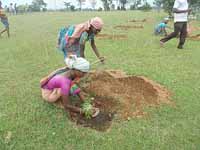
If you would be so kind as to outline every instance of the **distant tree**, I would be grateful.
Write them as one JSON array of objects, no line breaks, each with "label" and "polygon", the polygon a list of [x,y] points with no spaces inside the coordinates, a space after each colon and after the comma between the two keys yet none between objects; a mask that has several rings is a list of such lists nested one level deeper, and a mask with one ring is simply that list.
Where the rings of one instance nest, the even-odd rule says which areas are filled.
[{"label": "distant tree", "polygon": [[18,12],[21,13],[26,13],[28,11],[29,7],[29,5],[27,4],[23,5],[18,5]]},{"label": "distant tree", "polygon": [[189,2],[191,6],[196,5],[194,6],[198,5],[200,8],[200,0],[190,0],[190,2]]},{"label": "distant tree", "polygon": [[117,11],[118,10],[120,10],[120,0],[112,0],[116,2]]},{"label": "distant tree", "polygon": [[83,3],[87,0],[77,0],[77,1],[79,4],[79,9],[82,10],[82,7]]},{"label": "distant tree", "polygon": [[114,10],[115,10],[115,4],[111,4],[111,9]]},{"label": "distant tree", "polygon": [[125,6],[128,2],[128,0],[120,0],[121,6],[121,10],[126,10]]},{"label": "distant tree", "polygon": [[42,0],[33,0],[31,5],[30,6],[31,10],[34,11],[39,11],[44,8],[46,8],[47,4]]},{"label": "distant tree", "polygon": [[75,6],[73,5],[70,6],[70,11],[75,11]]},{"label": "distant tree", "polygon": [[2,9],[2,2],[0,0],[0,9]]},{"label": "distant tree", "polygon": [[153,4],[157,7],[160,8],[161,8],[162,4],[162,0],[154,0]]},{"label": "distant tree", "polygon": [[45,8],[42,8],[43,13],[44,12],[48,11],[47,10],[46,6]]},{"label": "distant tree", "polygon": [[154,0],[154,2],[153,3],[157,10],[160,12],[161,7],[162,9],[162,4],[161,0]]},{"label": "distant tree", "polygon": [[200,0],[190,0],[190,6],[192,9],[192,13],[195,14],[197,13],[200,14]]},{"label": "distant tree", "polygon": [[139,10],[142,10],[147,11],[152,9],[151,5],[146,1],[144,1],[144,3],[140,8],[139,6]]},{"label": "distant tree", "polygon": [[109,11],[110,9],[111,4],[112,6],[112,0],[101,0],[103,4],[104,9],[105,11]]},{"label": "distant tree", "polygon": [[95,0],[90,0],[90,3],[93,9],[94,10],[97,3],[97,1]]},{"label": "distant tree", "polygon": [[[158,6],[162,6],[162,7],[166,13],[167,12],[170,16],[172,15],[172,11],[175,0],[154,0],[154,5]],[[200,4],[200,0],[191,0],[189,1],[190,7],[197,6],[199,9]]]},{"label": "distant tree", "polygon": [[135,10],[138,9],[139,5],[141,4],[141,0],[130,0],[131,4],[132,3],[130,7],[131,10]]},{"label": "distant tree", "polygon": [[103,10],[100,6],[98,9],[98,11],[102,11]]},{"label": "distant tree", "polygon": [[172,17],[172,11],[174,3],[175,0],[162,0],[163,7],[164,11],[168,13],[170,17],[171,15]]},{"label": "distant tree", "polygon": [[66,8],[66,10],[69,10],[70,9],[71,3],[69,2],[64,2],[64,4]]}]

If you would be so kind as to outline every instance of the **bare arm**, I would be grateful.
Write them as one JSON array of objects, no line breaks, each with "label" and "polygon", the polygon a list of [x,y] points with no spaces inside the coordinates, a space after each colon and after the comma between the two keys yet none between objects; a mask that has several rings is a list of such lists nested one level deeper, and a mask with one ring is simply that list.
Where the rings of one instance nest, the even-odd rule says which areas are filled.
[{"label": "bare arm", "polygon": [[81,113],[81,108],[76,107],[69,104],[69,97],[66,95],[62,95],[62,99],[64,106],[65,110],[67,111],[71,110],[70,111],[77,113]]},{"label": "bare arm", "polygon": [[91,46],[95,54],[99,59],[100,60],[102,61],[100,62],[104,62],[104,57],[101,57],[97,48],[95,44],[95,41],[93,40],[91,40]]},{"label": "bare arm", "polygon": [[80,56],[84,58],[85,58],[85,53],[84,55],[85,47],[85,43],[81,44],[80,45]]},{"label": "bare arm", "polygon": [[94,40],[91,40],[91,46],[95,54],[99,59],[100,55],[98,51]]},{"label": "bare arm", "polygon": [[78,92],[78,96],[82,103],[83,101],[84,103],[84,99],[85,99],[83,94],[82,93],[81,91],[79,94]]}]

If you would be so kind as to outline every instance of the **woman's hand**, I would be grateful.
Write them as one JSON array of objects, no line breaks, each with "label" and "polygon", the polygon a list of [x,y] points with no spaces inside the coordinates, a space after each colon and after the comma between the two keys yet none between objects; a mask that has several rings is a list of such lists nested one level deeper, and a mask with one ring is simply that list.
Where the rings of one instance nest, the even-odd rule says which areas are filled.
[{"label": "woman's hand", "polygon": [[105,57],[101,56],[100,55],[99,59],[103,64],[105,60]]}]

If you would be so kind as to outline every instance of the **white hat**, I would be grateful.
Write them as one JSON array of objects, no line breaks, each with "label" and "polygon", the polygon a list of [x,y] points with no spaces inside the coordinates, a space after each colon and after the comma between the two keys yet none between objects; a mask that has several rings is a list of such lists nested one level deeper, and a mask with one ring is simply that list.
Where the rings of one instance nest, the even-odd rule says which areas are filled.
[{"label": "white hat", "polygon": [[65,62],[68,67],[68,68],[73,69],[80,70],[78,71],[85,72],[89,72],[90,67],[90,63],[85,59],[81,57],[77,57],[76,55],[71,55],[70,57],[65,59]]}]

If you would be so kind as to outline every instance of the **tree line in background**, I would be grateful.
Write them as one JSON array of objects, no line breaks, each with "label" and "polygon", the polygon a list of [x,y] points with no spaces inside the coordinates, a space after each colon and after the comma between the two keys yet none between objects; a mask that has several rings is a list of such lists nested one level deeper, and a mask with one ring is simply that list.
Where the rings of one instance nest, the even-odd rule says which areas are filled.
[{"label": "tree line in background", "polygon": [[[64,7],[66,7],[58,10],[63,11],[68,11],[87,10],[96,10],[101,11],[106,10],[104,11],[117,10],[125,10],[127,9],[126,5],[129,4],[131,10],[148,10],[152,9],[151,5],[145,0],[101,0],[103,4],[103,8],[99,7],[100,8],[96,8],[97,2],[97,0],[89,0],[90,4],[91,4],[92,8],[88,8],[82,9],[82,6],[85,4],[86,0],[75,0],[78,2],[78,6],[76,9],[76,6],[70,2],[66,1],[63,4]],[[17,7],[17,11],[18,13],[31,12],[47,11],[47,3],[44,2],[44,0],[33,0],[31,4],[30,5],[28,4],[18,5]],[[9,12],[9,7],[8,10]]]},{"label": "tree line in background", "polygon": [[[172,11],[174,3],[175,0],[154,0],[154,3],[153,4],[159,9],[164,9],[164,11],[168,13],[170,17],[172,15]],[[192,12],[195,13],[199,13],[200,11],[200,0],[189,0],[189,4],[191,9],[192,7]]]},{"label": "tree line in background", "polygon": [[[115,10],[125,10],[127,9],[126,5],[129,4],[129,9],[134,10],[140,9],[143,10],[148,10],[152,9],[151,5],[146,1],[148,0],[101,0],[103,4],[103,8],[99,7],[100,8],[96,8],[97,0],[89,0],[89,1],[91,5],[93,10],[97,10],[101,11],[102,10],[106,11]],[[77,0],[78,4],[79,4],[79,8],[77,9],[82,10],[82,7],[86,1],[87,0]],[[69,2],[64,2],[65,5],[67,10],[70,10],[70,6],[74,6]]]},{"label": "tree line in background", "polygon": [[[172,13],[172,8],[175,0],[154,0],[154,6],[152,6],[146,1],[148,0],[101,0],[103,4],[103,8],[99,7],[100,8],[96,8],[97,2],[97,0],[89,0],[90,4],[91,4],[92,8],[88,9],[82,9],[82,6],[85,4],[86,0],[76,0],[78,3],[78,8],[74,7],[76,6],[70,2],[67,2],[67,1],[63,3],[64,9],[59,9],[62,11],[67,11],[86,10],[96,10],[100,11],[105,10],[103,11],[118,10],[126,10],[127,8],[131,10],[150,10],[153,8],[152,7],[159,10],[162,9],[168,13],[170,16]],[[47,11],[47,4],[43,1],[45,0],[33,0],[31,4],[29,6],[28,4],[22,5],[17,6],[17,11],[20,13],[26,12],[30,12]],[[192,12],[198,11],[199,13],[200,1],[200,0],[190,0],[190,7],[192,7],[194,11]]]},{"label": "tree line in background", "polygon": [[31,4],[30,5],[28,4],[19,5],[17,6],[15,2],[15,6],[13,9],[12,6],[14,4],[10,3],[10,6],[7,6],[6,4],[5,8],[7,11],[8,12],[11,14],[12,14],[12,11],[15,10],[15,14],[19,13],[32,12],[47,11],[47,7],[46,9],[47,4],[42,0],[33,0]]}]

